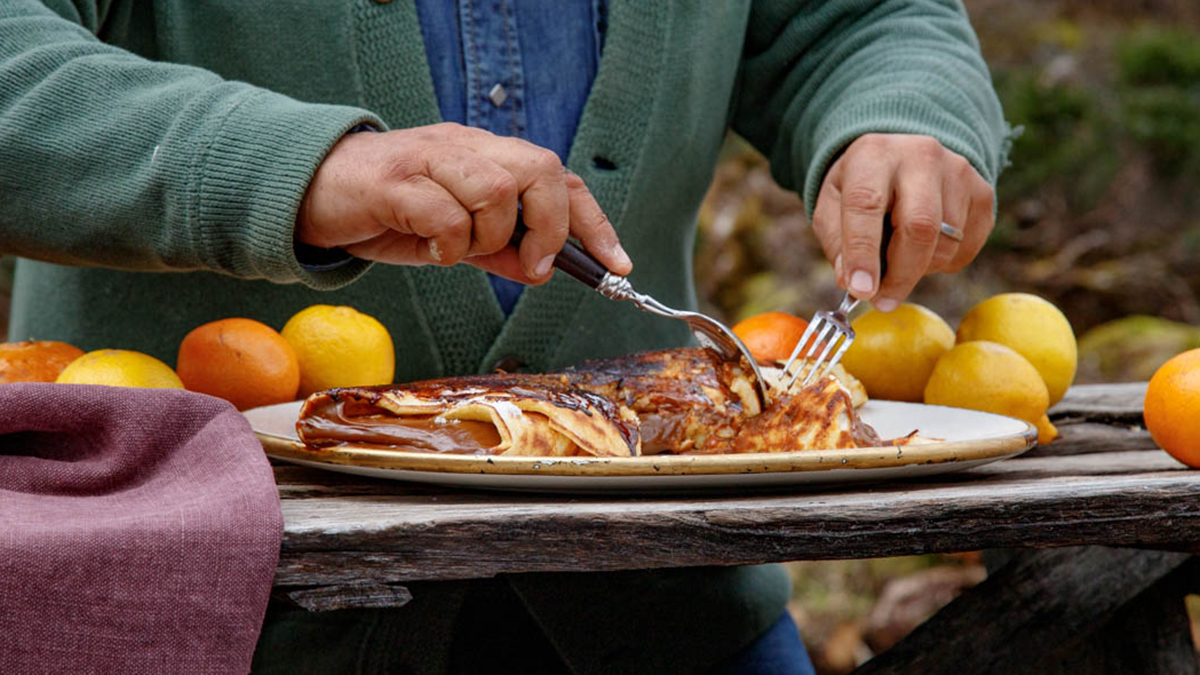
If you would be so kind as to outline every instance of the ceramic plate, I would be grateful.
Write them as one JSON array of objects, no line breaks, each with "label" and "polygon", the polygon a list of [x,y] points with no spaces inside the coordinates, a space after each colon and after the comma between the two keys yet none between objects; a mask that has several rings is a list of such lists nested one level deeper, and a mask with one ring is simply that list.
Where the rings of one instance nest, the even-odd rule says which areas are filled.
[{"label": "ceramic plate", "polygon": [[774,453],[618,458],[555,458],[470,456],[395,451],[349,446],[311,450],[299,442],[294,429],[301,402],[293,402],[249,410],[245,414],[270,457],[303,465],[371,477],[463,487],[525,491],[582,492],[648,492],[826,486],[929,476],[961,470],[1021,454],[1036,444],[1036,428],[1022,420],[964,409],[919,404],[871,400],[858,413],[884,438],[900,437],[916,430],[923,437],[944,440],[926,445]]}]

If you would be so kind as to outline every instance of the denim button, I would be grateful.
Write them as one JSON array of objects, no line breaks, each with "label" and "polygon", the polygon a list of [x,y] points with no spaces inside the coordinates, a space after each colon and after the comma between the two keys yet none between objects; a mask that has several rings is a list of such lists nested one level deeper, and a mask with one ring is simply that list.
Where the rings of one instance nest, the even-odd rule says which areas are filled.
[{"label": "denim button", "polygon": [[488,93],[488,99],[492,102],[495,107],[501,107],[508,98],[508,92],[501,84],[497,83]]}]

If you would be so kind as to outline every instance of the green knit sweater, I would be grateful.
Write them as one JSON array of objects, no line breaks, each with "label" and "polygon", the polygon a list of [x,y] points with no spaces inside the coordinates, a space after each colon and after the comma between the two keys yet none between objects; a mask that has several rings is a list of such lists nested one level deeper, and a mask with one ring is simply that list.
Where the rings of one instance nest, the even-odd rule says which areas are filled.
[{"label": "green knit sweater", "polygon": [[[363,121],[395,129],[438,122],[438,111],[413,2],[361,0],[3,0],[0,4],[0,253],[19,255],[9,338],[61,339],[85,348],[138,348],[173,363],[181,337],[200,323],[229,316],[254,317],[278,328],[291,314],[312,303],[349,304],[382,320],[396,339],[397,381],[485,371],[502,358],[514,357],[534,371],[557,368],[583,359],[684,344],[686,327],[605,299],[562,275],[524,293],[506,321],[483,272],[469,267],[413,269],[356,263],[336,271],[312,273],[297,264],[292,239],[297,207],[318,163],[340,136]],[[635,264],[634,286],[676,307],[694,306],[691,260],[694,221],[727,129],[733,128],[768,155],[777,181],[800,192],[811,209],[830,158],[863,132],[932,134],[993,182],[1003,164],[1007,128],[964,10],[957,0],[612,0],[604,53],[568,159],[610,217]],[[787,582],[777,566],[681,575],[529,575],[509,582],[576,672],[690,672],[731,653],[775,620],[787,597]],[[268,622],[261,648],[265,661],[293,673],[297,627],[281,619]],[[653,638],[686,617],[700,618],[708,629],[685,649],[677,637]],[[422,591],[422,606],[453,605],[454,592]],[[608,631],[618,642],[579,638]],[[647,654],[647,638],[665,645]],[[436,654],[423,669],[440,670]]]},{"label": "green knit sweater", "polygon": [[[332,272],[308,273],[294,259],[292,238],[296,207],[321,157],[342,134],[362,121],[393,129],[437,122],[438,113],[414,6],[405,1],[323,0],[270,3],[239,0],[7,0],[0,4],[0,252],[23,257],[17,268],[10,339],[60,339],[88,348],[117,347],[145,350],[173,364],[178,343],[194,325],[232,315],[256,318],[278,328],[292,313],[312,303],[350,304],[381,319],[396,338],[398,380],[483,371],[508,356],[540,371],[583,359],[680,344],[689,337],[683,326],[602,298],[564,276],[524,294],[506,321],[482,272],[468,267],[411,269],[357,264]],[[767,154],[779,183],[800,191],[811,209],[829,158],[864,131],[926,133],[968,158],[985,177],[994,180],[1002,164],[1006,126],[963,8],[954,0],[849,0],[705,2],[613,0],[605,51],[567,163],[591,188],[634,258],[634,286],[678,307],[694,305],[691,262],[694,220],[726,129],[732,127]]]}]

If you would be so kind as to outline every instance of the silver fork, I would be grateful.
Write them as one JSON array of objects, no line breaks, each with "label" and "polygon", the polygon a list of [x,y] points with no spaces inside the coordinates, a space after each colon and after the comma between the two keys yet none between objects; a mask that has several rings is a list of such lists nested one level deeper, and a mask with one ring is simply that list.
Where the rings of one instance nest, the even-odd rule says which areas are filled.
[{"label": "silver fork", "polygon": [[[791,353],[784,367],[784,375],[791,374],[783,391],[791,388],[804,370],[804,363],[800,364],[792,374],[792,369],[799,357],[808,362],[822,345],[825,346],[811,364],[801,386],[805,386],[814,380],[818,381],[831,371],[855,339],[857,335],[849,323],[849,315],[860,302],[847,291],[836,309],[832,312],[823,310],[817,311]],[[879,280],[883,280],[887,269],[887,252],[892,233],[890,214],[884,216],[881,234]],[[811,340],[812,344],[801,358],[799,353]],[[832,350],[832,357],[826,359]]]},{"label": "silver fork", "polygon": [[[554,260],[554,267],[564,272],[610,299],[632,301],[638,308],[650,313],[687,322],[700,345],[714,352],[726,360],[737,362],[742,359],[749,365],[762,410],[770,404],[769,390],[755,359],[743,342],[724,324],[706,315],[696,312],[677,310],[668,307],[650,296],[635,291],[626,277],[612,274],[598,261],[573,241],[568,240]],[[527,230],[519,213],[517,224],[510,241],[511,245],[518,247]]]},{"label": "silver fork", "polygon": [[770,402],[769,391],[755,358],[741,340],[724,324],[702,313],[671,309],[650,296],[635,291],[626,277],[611,274],[606,271],[598,284],[594,287],[596,291],[611,299],[631,301],[642,310],[665,317],[686,321],[700,345],[715,352],[726,360],[737,362],[741,358],[751,368],[755,386],[764,409]]}]

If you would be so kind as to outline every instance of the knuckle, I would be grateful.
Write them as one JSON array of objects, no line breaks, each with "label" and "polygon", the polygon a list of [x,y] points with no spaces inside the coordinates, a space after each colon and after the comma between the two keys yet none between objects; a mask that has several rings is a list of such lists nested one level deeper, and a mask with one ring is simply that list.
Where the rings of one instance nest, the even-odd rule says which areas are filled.
[{"label": "knuckle", "polygon": [[868,257],[878,246],[874,238],[864,233],[847,233],[843,238],[842,242],[842,246],[847,256],[859,255]]},{"label": "knuckle", "polygon": [[915,243],[924,246],[935,244],[940,231],[940,221],[928,212],[919,212],[909,215],[903,226],[906,235]]},{"label": "knuckle", "polygon": [[977,193],[976,199],[983,208],[987,211],[991,220],[991,213],[995,204],[995,190],[984,181],[982,188]]},{"label": "knuckle", "polygon": [[518,195],[519,187],[517,179],[507,172],[497,172],[497,174],[491,179],[486,191],[486,199],[489,204],[506,203],[516,199]]},{"label": "knuckle", "polygon": [[850,210],[869,214],[881,213],[887,208],[887,198],[882,191],[872,186],[859,184],[848,186],[843,192],[842,196],[843,204]]},{"label": "knuckle", "polygon": [[881,146],[885,144],[885,138],[883,134],[875,133],[869,133],[861,136],[852,143],[852,147],[868,151],[872,151],[877,149]]},{"label": "knuckle", "polygon": [[539,149],[532,161],[536,170],[541,173],[558,175],[562,173],[562,164],[558,157],[554,152],[543,149]]},{"label": "knuckle", "polygon": [[913,141],[914,148],[917,153],[924,158],[931,159],[937,159],[942,156],[944,149],[942,145],[935,138],[928,136],[918,136]]},{"label": "knuckle", "polygon": [[577,174],[571,171],[565,171],[564,178],[566,185],[569,190],[586,190],[586,185],[583,179]]}]

